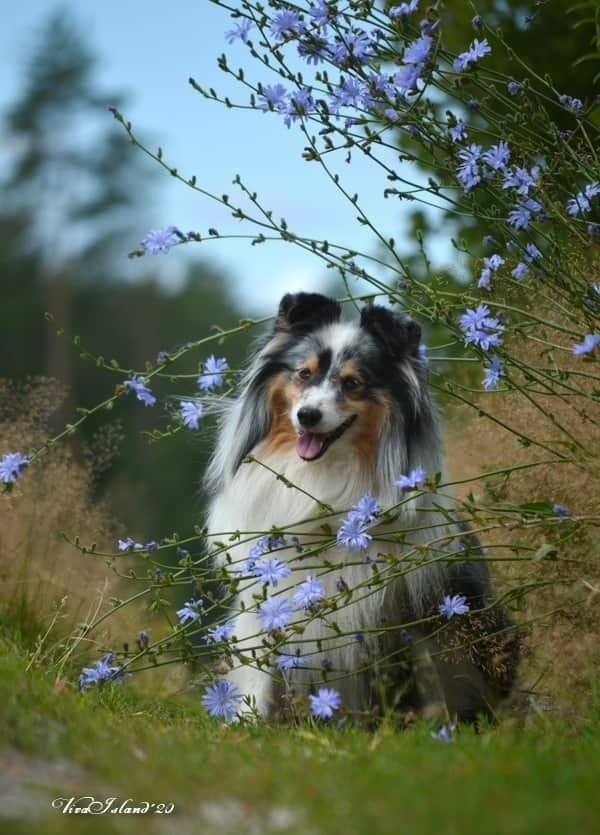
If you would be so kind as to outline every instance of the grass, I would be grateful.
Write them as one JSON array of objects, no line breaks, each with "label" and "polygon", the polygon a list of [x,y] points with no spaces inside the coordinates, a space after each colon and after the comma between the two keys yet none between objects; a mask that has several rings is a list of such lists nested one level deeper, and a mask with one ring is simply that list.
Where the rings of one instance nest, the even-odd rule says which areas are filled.
[{"label": "grass", "polygon": [[[463,835],[576,832],[582,835],[600,831],[597,797],[600,768],[600,716],[594,707],[571,723],[536,713],[523,724],[510,720],[477,734],[466,726],[451,745],[434,740],[425,722],[402,731],[386,725],[373,734],[353,727],[342,730],[314,725],[292,728],[222,726],[206,718],[197,699],[148,698],[129,684],[79,694],[73,684],[57,680],[42,669],[28,666],[32,654],[19,638],[5,631],[0,639],[0,772],[7,796],[0,806],[0,830],[15,833],[178,833],[264,834],[282,832],[297,835],[351,833],[391,835]],[[176,804],[172,815],[108,815],[89,817],[63,815],[51,807],[52,798],[84,795]]]}]

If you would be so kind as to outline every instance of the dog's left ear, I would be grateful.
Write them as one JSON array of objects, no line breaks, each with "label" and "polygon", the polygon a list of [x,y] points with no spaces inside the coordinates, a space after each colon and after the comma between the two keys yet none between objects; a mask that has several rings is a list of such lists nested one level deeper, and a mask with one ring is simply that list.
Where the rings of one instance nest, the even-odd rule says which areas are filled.
[{"label": "dog's left ear", "polygon": [[294,335],[302,335],[318,327],[339,321],[341,313],[341,307],[335,300],[316,293],[302,293],[287,294],[281,299],[275,324],[275,331],[286,331]]},{"label": "dog's left ear", "polygon": [[408,357],[417,355],[421,334],[421,328],[419,324],[404,314],[395,313],[384,307],[372,305],[362,309],[360,324],[384,349],[396,362]]}]

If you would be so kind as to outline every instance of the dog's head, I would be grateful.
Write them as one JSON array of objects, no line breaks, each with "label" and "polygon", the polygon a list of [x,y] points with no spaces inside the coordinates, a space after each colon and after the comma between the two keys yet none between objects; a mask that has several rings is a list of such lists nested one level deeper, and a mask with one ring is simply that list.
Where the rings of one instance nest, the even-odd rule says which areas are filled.
[{"label": "dog's head", "polygon": [[309,467],[327,467],[330,462],[358,459],[376,473],[376,481],[389,485],[411,466],[427,466],[432,473],[439,469],[440,450],[435,411],[426,388],[424,363],[419,350],[420,326],[408,317],[374,305],[365,307],[355,321],[342,322],[340,305],[334,300],[318,294],[301,293],[282,297],[273,329],[253,357],[238,399],[232,402],[221,421],[218,443],[207,474],[206,486],[213,494],[233,477],[245,457],[253,451],[262,461],[272,455],[292,456]]},{"label": "dog's head", "polygon": [[336,455],[346,456],[355,453],[372,459],[386,425],[397,412],[407,427],[417,418],[422,394],[422,363],[419,352],[420,326],[408,317],[379,306],[365,306],[357,322],[340,322],[341,307],[333,300],[317,294],[284,295],[280,305],[272,338],[263,352],[264,366],[274,371],[265,382],[264,390],[269,406],[270,420],[264,448],[268,451],[294,451],[303,461],[310,462]]}]

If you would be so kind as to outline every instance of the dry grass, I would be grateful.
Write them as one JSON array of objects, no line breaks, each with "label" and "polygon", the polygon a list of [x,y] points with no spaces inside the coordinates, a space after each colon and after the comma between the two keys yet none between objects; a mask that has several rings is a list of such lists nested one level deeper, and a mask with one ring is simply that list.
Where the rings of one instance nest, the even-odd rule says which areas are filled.
[{"label": "dry grass", "polygon": [[[133,649],[140,629],[147,629],[155,639],[165,632],[165,622],[149,612],[146,603],[135,602],[113,612],[112,598],[126,599],[140,591],[140,587],[117,576],[102,557],[81,553],[62,537],[63,532],[87,545],[96,543],[98,552],[114,552],[117,533],[122,531],[109,500],[100,502],[91,498],[95,477],[106,468],[115,452],[115,439],[103,431],[93,448],[72,448],[64,441],[26,470],[10,492],[0,492],[0,625],[4,619],[35,646],[33,661],[49,665],[55,670],[59,681],[65,676],[73,678],[82,666],[107,651],[119,650],[126,641]],[[40,445],[48,435],[48,421],[62,402],[65,392],[55,380],[38,379],[24,385],[0,380],[0,455],[8,451],[27,451]],[[131,678],[137,688],[165,695],[183,689],[187,677],[183,665],[168,665]],[[111,613],[100,625],[82,636],[81,624],[89,624],[104,613]],[[123,572],[131,567],[129,563],[119,566]]]},{"label": "dry grass", "polygon": [[[118,594],[120,582],[101,558],[82,555],[62,538],[61,531],[111,549],[115,539],[111,515],[107,504],[92,502],[90,496],[94,470],[84,454],[77,456],[67,444],[62,444],[28,470],[10,492],[0,493],[0,609],[11,622],[37,642],[40,655],[57,657],[57,653],[90,651],[108,645],[122,635],[123,619],[108,619],[107,626],[83,642],[74,642],[73,636],[79,623],[89,622],[100,612],[110,606],[110,597]],[[23,386],[0,381],[0,452],[25,451],[40,445],[46,435],[48,421],[66,394],[54,380],[38,379]]]},{"label": "dry grass", "polygon": [[[538,547],[541,542],[556,544],[558,561],[531,561],[531,552],[516,552],[522,559],[513,563],[497,563],[494,568],[499,589],[534,580],[556,580],[556,584],[530,595],[520,619],[534,622],[529,629],[521,676],[524,689],[536,682],[536,690],[565,711],[590,694],[590,687],[600,668],[600,644],[597,639],[600,626],[600,552],[596,543],[600,519],[600,431],[598,410],[587,395],[592,387],[588,381],[573,377],[569,380],[587,393],[566,398],[537,394],[534,399],[548,414],[544,414],[520,392],[495,392],[475,397],[475,403],[498,420],[536,440],[540,440],[570,455],[563,443],[573,438],[582,443],[586,450],[573,453],[578,461],[518,470],[506,479],[501,476],[456,487],[456,494],[462,499],[471,491],[482,504],[548,501],[568,507],[574,519],[596,515],[596,521],[543,524],[533,527],[499,528],[481,537],[489,545],[524,545]],[[553,457],[542,449],[521,444],[515,435],[466,405],[449,411],[447,431],[447,453],[451,479],[464,479],[501,467],[548,459]],[[558,355],[562,369],[595,371],[599,367],[565,352],[543,353],[539,344],[522,340],[509,346],[512,354],[531,365],[550,367]],[[563,335],[552,334],[553,341],[568,348],[570,343]],[[508,552],[497,547],[490,552],[505,556]]]}]

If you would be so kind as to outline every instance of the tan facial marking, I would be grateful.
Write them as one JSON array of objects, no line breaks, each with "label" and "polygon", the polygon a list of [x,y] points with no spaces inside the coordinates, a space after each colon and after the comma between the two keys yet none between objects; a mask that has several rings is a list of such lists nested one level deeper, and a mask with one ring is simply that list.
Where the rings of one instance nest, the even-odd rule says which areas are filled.
[{"label": "tan facial marking", "polygon": [[390,414],[390,405],[387,401],[357,400],[346,406],[344,412],[357,414],[357,420],[355,421],[352,438],[352,445],[356,454],[365,466],[374,468],[376,461],[376,453],[384,425]]},{"label": "tan facial marking", "polygon": [[[352,361],[347,361],[342,367],[339,373],[339,377],[345,397],[354,400],[362,398],[364,391],[364,380],[356,364]],[[355,382],[358,384],[350,388],[350,384]]]},{"label": "tan facial marking", "polygon": [[[319,360],[316,353],[311,353],[299,364],[293,377],[293,381],[296,385],[301,387],[303,386],[315,377],[319,369]],[[310,372],[310,376],[306,375],[306,371]]]},{"label": "tan facial marking", "polygon": [[287,373],[282,372],[271,381],[268,389],[267,396],[271,417],[271,424],[270,429],[262,444],[260,452],[267,456],[273,453],[288,449],[294,448],[296,441],[296,432],[289,417],[291,405],[299,399],[298,387],[289,381]]}]

